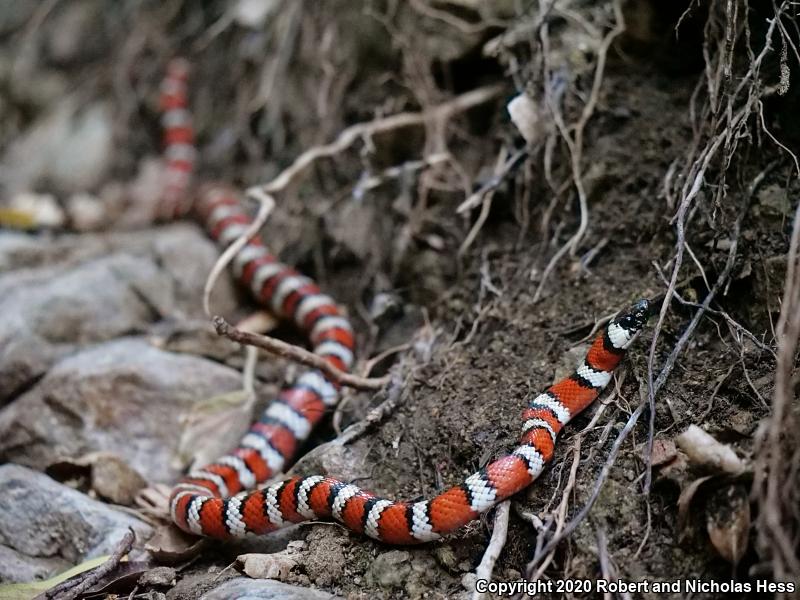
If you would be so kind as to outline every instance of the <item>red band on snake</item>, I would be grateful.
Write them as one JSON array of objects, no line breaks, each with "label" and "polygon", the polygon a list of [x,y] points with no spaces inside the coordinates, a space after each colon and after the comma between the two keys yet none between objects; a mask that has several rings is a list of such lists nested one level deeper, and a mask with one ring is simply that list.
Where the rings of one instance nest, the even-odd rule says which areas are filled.
[{"label": "red band on snake", "polygon": [[[336,520],[352,531],[392,544],[413,544],[431,541],[452,532],[531,484],[552,458],[557,435],[566,424],[596,399],[649,317],[649,302],[642,300],[612,320],[596,338],[583,361],[573,373],[534,398],[523,413],[522,432],[518,447],[430,500],[409,503],[380,498],[351,484],[323,476],[291,477],[250,492],[244,492],[280,474],[317,423],[338,400],[338,387],[318,371],[304,372],[291,386],[285,387],[231,453],[213,463],[188,474],[172,491],[169,508],[174,522],[186,532],[220,538],[269,533],[285,525],[310,520]],[[313,281],[278,261],[257,237],[250,239],[234,260],[233,269],[241,284],[251,290],[256,300],[306,333],[315,353],[342,370],[349,371],[354,359],[355,344],[352,326],[332,298],[322,293]],[[195,156],[192,127],[187,104],[187,64],[181,60],[171,61],[162,89],[162,101],[166,163],[166,179],[160,217],[167,218],[182,216],[192,208],[212,238],[226,246],[245,233],[251,221],[234,190],[220,185],[202,186],[194,203],[190,178]]]}]

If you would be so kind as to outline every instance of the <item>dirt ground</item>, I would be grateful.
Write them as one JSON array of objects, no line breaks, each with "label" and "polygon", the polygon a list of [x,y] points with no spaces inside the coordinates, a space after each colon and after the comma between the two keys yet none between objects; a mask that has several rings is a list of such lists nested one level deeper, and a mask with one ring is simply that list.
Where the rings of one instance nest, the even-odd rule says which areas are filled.
[{"label": "dirt ground", "polygon": [[[602,319],[642,297],[662,303],[671,277],[677,295],[637,341],[603,399],[572,422],[559,439],[555,458],[532,487],[513,499],[505,543],[491,579],[747,582],[796,580],[800,529],[795,353],[780,337],[786,274],[795,268],[790,243],[800,187],[797,168],[798,26],[784,5],[708,2],[669,7],[645,0],[617,4],[442,1],[168,2],[46,2],[31,12],[4,6],[2,84],[6,91],[0,122],[7,205],[24,193],[51,194],[67,218],[55,227],[35,225],[26,235],[45,248],[124,236],[165,235],[173,225],[148,225],[137,215],[151,162],[159,155],[157,88],[167,59],[180,54],[192,62],[191,88],[201,179],[221,178],[244,187],[270,181],[307,149],[330,142],[346,127],[399,113],[424,111],[482,86],[501,86],[489,102],[416,125],[380,131],[317,161],[277,195],[277,205],[262,233],[273,252],[319,282],[349,312],[358,335],[359,368],[389,349],[370,374],[394,376],[389,392],[347,391],[339,418],[341,429],[361,421],[395,391],[396,406],[345,447],[299,459],[292,472],[345,477],[378,494],[412,500],[431,496],[516,446],[525,403],[575,365]],[[475,573],[496,525],[492,511],[443,542],[395,549],[327,524],[303,525],[276,542],[212,543],[170,562],[156,553],[147,568],[176,568],[168,583],[124,580],[118,592],[136,598],[195,598],[244,572],[237,555],[277,551],[293,559],[277,580],[353,598],[472,598]],[[92,164],[62,171],[23,158],[38,147],[30,132],[61,105],[74,104],[72,127],[93,105],[107,111],[108,145]],[[240,370],[243,356],[236,348],[221,352],[200,309],[207,268],[190,272],[186,300],[106,339],[168,331],[166,351],[201,356]],[[17,441],[0,449],[0,458],[42,471],[52,466],[50,455]],[[50,364],[21,379],[0,402],[6,414],[47,381]],[[273,390],[293,365],[261,354],[258,390]],[[16,252],[2,268],[5,277],[62,260]],[[258,309],[243,293],[217,303],[234,323]],[[636,593],[632,597],[717,598],[727,593]],[[522,93],[529,119],[509,118],[508,103]],[[705,451],[683,436],[694,425],[709,434]],[[77,324],[66,355],[91,346]],[[788,397],[777,414],[783,379],[775,373],[788,359]],[[327,422],[309,446],[334,440],[338,432]],[[602,597],[597,588],[536,597]],[[59,458],[74,460],[96,448],[90,440]],[[551,550],[545,546],[578,516],[575,528]],[[280,327],[272,334],[302,344],[292,329]],[[655,380],[654,414],[646,407]],[[73,201],[79,192],[91,194],[88,203]],[[85,493],[92,485],[69,478]]]}]

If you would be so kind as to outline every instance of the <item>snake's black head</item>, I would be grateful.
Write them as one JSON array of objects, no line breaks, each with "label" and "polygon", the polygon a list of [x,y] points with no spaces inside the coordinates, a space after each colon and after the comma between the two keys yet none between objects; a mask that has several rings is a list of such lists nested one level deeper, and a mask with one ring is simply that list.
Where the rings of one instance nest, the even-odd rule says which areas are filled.
[{"label": "snake's black head", "polygon": [[614,322],[625,329],[631,334],[638,333],[644,326],[652,313],[651,304],[647,299],[641,299],[632,306],[617,317]]}]

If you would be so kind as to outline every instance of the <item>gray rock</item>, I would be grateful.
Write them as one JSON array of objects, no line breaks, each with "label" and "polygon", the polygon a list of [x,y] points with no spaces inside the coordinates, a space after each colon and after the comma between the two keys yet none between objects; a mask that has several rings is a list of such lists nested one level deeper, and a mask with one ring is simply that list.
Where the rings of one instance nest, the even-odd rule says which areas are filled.
[{"label": "gray rock", "polygon": [[106,176],[113,153],[113,112],[107,103],[97,102],[87,105],[82,104],[77,97],[66,97],[39,119],[21,136],[12,143],[5,154],[3,162],[8,166],[7,186],[12,193],[34,189],[43,182],[47,182],[53,191],[72,192],[85,191],[98,185]]},{"label": "gray rock", "polygon": [[116,454],[150,481],[173,482],[183,467],[174,460],[179,441],[182,417],[199,401],[240,388],[240,375],[235,370],[202,358],[165,352],[138,338],[122,338],[84,350],[57,363],[37,385],[0,412],[0,458],[41,469],[55,461],[67,457],[74,458],[92,451],[106,451]]},{"label": "gray rock", "polygon": [[146,539],[153,532],[148,525],[51,479],[45,475],[17,465],[0,465],[0,497],[4,498],[0,517],[0,558],[0,579],[11,581],[28,581],[36,577],[51,576],[65,567],[112,552],[129,528],[133,529],[139,541]]},{"label": "gray rock", "polygon": [[0,273],[25,265],[26,257],[35,253],[42,244],[33,236],[22,233],[11,231],[0,232]]},{"label": "gray rock", "polygon": [[300,587],[272,580],[257,580],[241,577],[227,581],[218,587],[202,596],[200,600],[329,600],[337,597],[326,592],[318,590]]},{"label": "gray rock", "polygon": [[[217,256],[217,249],[195,226],[181,224],[145,232],[60,237],[54,240],[16,234],[0,234],[0,313],[5,317],[0,323],[0,406],[41,376],[54,361],[83,345],[146,330],[154,322],[168,316],[201,315],[202,282]],[[224,314],[233,310],[235,299],[230,280],[222,277],[214,296],[214,308]]]},{"label": "gray rock", "polygon": [[5,35],[24,25],[31,17],[33,13],[37,10],[37,3],[20,2],[16,0],[0,0],[0,35]]},{"label": "gray rock", "polygon": [[401,588],[406,581],[411,571],[411,556],[409,552],[401,550],[392,550],[378,555],[372,565],[367,575],[368,579],[383,588]]},{"label": "gray rock", "polygon": [[52,574],[65,571],[72,566],[68,561],[60,557],[34,557],[28,556],[0,543],[0,581],[20,583],[46,579]]},{"label": "gray rock", "polygon": [[160,316],[156,307],[164,308],[169,305],[171,281],[151,260],[119,254],[101,258],[60,274],[57,268],[46,268],[31,272],[14,272],[0,278],[0,311],[4,316],[0,328],[0,398],[6,398],[29,381],[42,373],[50,362],[82,343],[113,338],[129,332],[143,331],[147,324]]}]

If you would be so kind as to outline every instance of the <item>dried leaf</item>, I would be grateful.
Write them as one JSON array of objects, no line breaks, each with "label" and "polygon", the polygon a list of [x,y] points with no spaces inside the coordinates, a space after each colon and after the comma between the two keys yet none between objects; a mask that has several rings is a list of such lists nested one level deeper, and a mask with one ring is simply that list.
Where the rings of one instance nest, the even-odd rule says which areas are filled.
[{"label": "dried leaf", "polygon": [[101,497],[121,505],[132,505],[136,494],[145,487],[146,483],[144,479],[120,457],[110,452],[92,452],[76,459],[68,459],[49,465],[46,471],[49,475],[59,481],[63,481],[77,477],[88,477],[90,488]]},{"label": "dried leaf", "polygon": [[17,229],[24,230],[36,228],[37,224],[34,215],[28,211],[6,207],[0,207],[0,226],[12,229]]},{"label": "dried leaf", "polygon": [[135,505],[144,513],[155,517],[159,519],[164,519],[169,518],[169,498],[171,490],[169,486],[162,484],[154,484],[140,490],[137,494],[134,500]]},{"label": "dried leaf", "polygon": [[175,467],[182,470],[187,466],[208,464],[234,447],[248,428],[252,420],[253,396],[244,390],[238,390],[210,398],[195,404],[186,418],[186,424],[182,432]]},{"label": "dried leaf", "polygon": [[188,535],[173,524],[160,526],[145,545],[145,549],[152,554],[159,563],[174,564],[182,562],[197,556],[207,543],[205,539]]},{"label": "dried leaf", "polygon": [[52,194],[40,194],[29,192],[21,192],[12,198],[8,206],[0,207],[0,225],[18,229],[30,229],[40,227],[61,227],[65,221],[65,214]]},{"label": "dried leaf", "polygon": [[677,437],[677,443],[693,463],[710,466],[723,472],[733,475],[740,475],[748,469],[745,462],[739,458],[730,446],[721,443],[698,426],[691,425],[688,429]]},{"label": "dried leaf", "polygon": [[709,500],[707,507],[707,530],[711,541],[718,553],[730,563],[737,564],[741,559],[747,548],[751,521],[750,506],[746,489],[741,485],[733,484],[716,490]]},{"label": "dried leaf", "polygon": [[664,479],[671,480],[683,487],[688,477],[687,474],[689,462],[686,456],[683,452],[678,450],[672,460],[658,466],[658,479]]},{"label": "dried leaf", "polygon": [[689,511],[690,506],[695,495],[703,484],[713,478],[713,476],[706,476],[695,480],[682,490],[678,500],[678,520],[677,518],[679,537],[681,540],[686,536],[687,530]]},{"label": "dried leaf", "polygon": [[254,312],[243,319],[236,324],[237,328],[251,333],[266,334],[273,330],[278,326],[279,322],[274,315],[266,311],[261,310]]},{"label": "dried leaf", "polygon": [[134,561],[132,562],[122,562],[110,573],[104,577],[94,585],[81,596],[82,600],[99,600],[108,598],[110,594],[116,594],[129,593],[135,586],[140,577],[152,568],[149,562],[143,561]]}]

